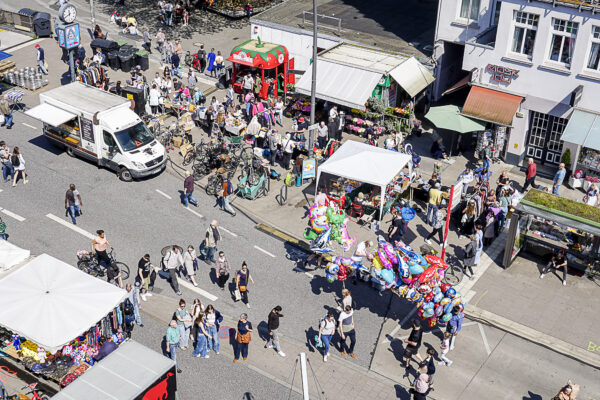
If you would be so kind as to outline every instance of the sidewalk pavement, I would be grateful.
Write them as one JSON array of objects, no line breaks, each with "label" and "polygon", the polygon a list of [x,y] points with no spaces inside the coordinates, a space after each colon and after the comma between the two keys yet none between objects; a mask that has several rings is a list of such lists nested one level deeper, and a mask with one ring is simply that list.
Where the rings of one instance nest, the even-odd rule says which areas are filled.
[{"label": "sidewalk pavement", "polygon": [[[407,388],[356,365],[350,360],[345,360],[337,355],[337,351],[332,348],[328,361],[324,363],[321,353],[310,344],[302,343],[280,334],[280,344],[287,357],[281,357],[272,349],[264,349],[268,333],[259,328],[260,319],[253,318],[252,310],[248,310],[249,320],[253,326],[252,338],[249,348],[248,360],[239,360],[232,368],[247,367],[299,393],[303,390],[298,354],[304,351],[307,355],[308,363],[307,367],[310,397],[319,399],[319,391],[315,383],[315,377],[323,392],[329,399],[363,400],[369,397],[380,399],[409,399]],[[141,312],[167,326],[172,317],[174,306],[173,299],[155,293],[147,302],[142,302]],[[233,359],[233,345],[237,323],[237,316],[224,316],[219,333],[221,340],[221,356]],[[187,351],[186,356],[191,358],[191,351]]]}]

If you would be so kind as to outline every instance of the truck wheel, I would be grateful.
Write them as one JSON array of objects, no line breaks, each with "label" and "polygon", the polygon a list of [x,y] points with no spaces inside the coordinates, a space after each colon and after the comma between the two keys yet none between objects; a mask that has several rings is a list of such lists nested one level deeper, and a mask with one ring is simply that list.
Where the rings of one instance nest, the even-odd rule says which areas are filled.
[{"label": "truck wheel", "polygon": [[121,168],[120,168],[117,174],[119,178],[119,179],[125,182],[130,182],[134,179],[133,178],[130,172],[127,168],[123,167]]},{"label": "truck wheel", "polygon": [[71,157],[76,157],[76,156],[72,147],[68,146],[66,146],[66,153]]}]

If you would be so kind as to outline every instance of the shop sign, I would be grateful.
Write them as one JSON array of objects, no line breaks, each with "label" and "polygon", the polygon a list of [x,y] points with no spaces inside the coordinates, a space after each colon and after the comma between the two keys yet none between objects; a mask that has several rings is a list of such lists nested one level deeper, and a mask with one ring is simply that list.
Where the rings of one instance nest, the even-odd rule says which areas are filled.
[{"label": "shop sign", "polygon": [[236,61],[237,60],[248,63],[253,63],[253,59],[246,53],[239,51],[241,52],[235,53],[234,52],[233,57]]},{"label": "shop sign", "polygon": [[302,180],[304,180],[310,178],[315,178],[316,174],[316,160],[314,159],[306,159],[303,161],[302,172]]},{"label": "shop sign", "polygon": [[509,84],[513,81],[511,80],[518,78],[519,70],[512,69],[505,67],[491,64],[487,64],[486,70],[491,74],[491,78],[493,81],[506,83]]}]

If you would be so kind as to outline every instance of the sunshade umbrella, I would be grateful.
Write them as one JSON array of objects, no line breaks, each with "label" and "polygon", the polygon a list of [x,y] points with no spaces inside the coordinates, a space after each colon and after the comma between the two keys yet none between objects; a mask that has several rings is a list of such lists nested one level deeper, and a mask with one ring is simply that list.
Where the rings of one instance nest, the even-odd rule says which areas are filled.
[{"label": "sunshade umbrella", "polygon": [[0,280],[0,325],[11,331],[27,338],[52,353],[82,334],[99,321],[118,305],[127,295],[126,291],[99,279],[88,275],[74,267],[46,254],[42,254]]},{"label": "sunshade umbrella", "polygon": [[443,106],[431,107],[429,111],[424,117],[430,121],[439,129],[445,129],[462,133],[474,131],[480,131],[485,129],[485,125],[470,118],[463,116],[460,112],[460,107],[453,105],[445,105]]}]

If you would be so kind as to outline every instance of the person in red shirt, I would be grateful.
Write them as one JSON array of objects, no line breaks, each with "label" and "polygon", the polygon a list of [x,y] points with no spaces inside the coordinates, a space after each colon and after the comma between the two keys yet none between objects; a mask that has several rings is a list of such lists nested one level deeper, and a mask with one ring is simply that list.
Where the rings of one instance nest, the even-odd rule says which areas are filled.
[{"label": "person in red shirt", "polygon": [[533,188],[537,189],[538,187],[539,186],[535,184],[535,179],[537,171],[535,162],[534,162],[533,158],[528,158],[528,166],[526,172],[526,178],[525,183],[523,187],[523,192],[525,192],[530,184]]}]

